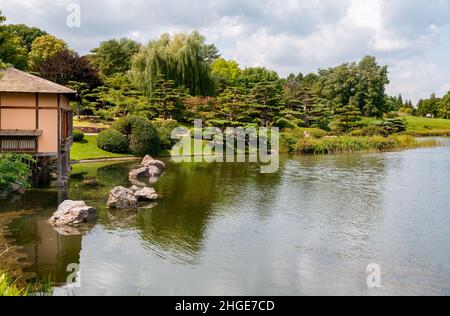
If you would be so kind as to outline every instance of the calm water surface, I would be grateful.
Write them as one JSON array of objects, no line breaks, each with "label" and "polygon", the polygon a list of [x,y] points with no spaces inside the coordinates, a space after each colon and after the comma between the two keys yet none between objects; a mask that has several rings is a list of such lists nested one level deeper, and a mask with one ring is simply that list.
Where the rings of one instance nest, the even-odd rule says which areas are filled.
[{"label": "calm water surface", "polygon": [[[32,190],[21,199],[0,205],[0,212],[31,210],[33,214],[14,220],[9,226],[10,236],[26,253],[32,265],[29,270],[41,277],[53,276],[58,283],[55,295],[219,295],[388,295],[450,294],[450,147],[386,153],[334,156],[299,156],[283,157],[278,174],[261,175],[257,164],[169,164],[168,171],[155,186],[161,197],[157,203],[135,211],[111,211],[105,207],[109,190],[116,185],[128,185],[127,173],[136,163],[94,164],[75,166],[69,192],[65,193],[52,190]],[[81,199],[98,208],[100,218],[92,230],[80,236],[61,236],[46,223],[61,200],[66,198]],[[366,283],[367,266],[372,263],[380,264],[382,271],[382,288],[369,290]],[[81,288],[71,289],[65,285],[68,274],[65,267],[72,263],[79,264]],[[83,187],[83,179],[96,176],[100,186],[95,188]]]}]

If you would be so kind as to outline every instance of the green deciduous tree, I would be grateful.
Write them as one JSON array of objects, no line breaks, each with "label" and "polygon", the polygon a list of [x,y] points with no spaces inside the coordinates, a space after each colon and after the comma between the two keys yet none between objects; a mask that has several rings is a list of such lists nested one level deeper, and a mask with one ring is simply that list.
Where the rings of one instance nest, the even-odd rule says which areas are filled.
[{"label": "green deciduous tree", "polygon": [[37,66],[47,59],[53,56],[59,52],[63,50],[67,50],[68,48],[67,44],[63,40],[59,39],[52,35],[45,35],[38,37],[33,41],[29,55],[28,61],[30,69],[34,70]]},{"label": "green deciduous tree", "polygon": [[130,70],[133,56],[138,53],[141,47],[141,44],[131,39],[125,38],[118,40],[114,39],[102,42],[99,47],[92,50],[89,59],[98,69],[101,75],[107,77],[119,73],[123,74]]},{"label": "green deciduous tree", "polygon": [[256,84],[263,82],[278,82],[280,79],[277,73],[274,71],[269,70],[263,67],[256,67],[252,68],[247,68],[243,70],[239,78],[239,84],[247,88],[252,88]]},{"label": "green deciduous tree", "polygon": [[151,41],[144,47],[140,51],[133,59],[131,74],[134,81],[145,94],[149,96],[153,95],[153,88],[159,74],[163,74],[167,80],[173,80],[176,88],[186,88],[191,95],[212,95],[214,92],[214,82],[210,70],[210,62],[205,42],[205,38],[197,32],[189,34],[177,34],[171,37],[167,34],[162,35],[160,39]]},{"label": "green deciduous tree", "polygon": [[450,119],[450,90],[440,101],[438,105],[438,113],[439,117],[447,119]]},{"label": "green deciduous tree", "polygon": [[212,74],[217,82],[217,92],[220,93],[227,87],[232,87],[236,86],[241,75],[243,71],[239,68],[239,64],[235,61],[232,60],[228,61],[222,58],[219,58],[213,62],[211,66],[211,70]]},{"label": "green deciduous tree", "polygon": [[430,115],[434,117],[438,117],[439,111],[438,107],[439,103],[439,99],[437,98],[435,93],[433,93],[430,97],[429,99],[421,100],[418,103],[417,110],[417,114],[420,116],[426,116]]},{"label": "green deciduous tree", "polygon": [[0,63],[10,64],[17,68],[22,70],[26,69],[27,65],[27,51],[20,37],[13,34],[8,30],[8,26],[2,25],[7,19],[2,15],[0,10]]},{"label": "green deciduous tree", "polygon": [[40,37],[44,35],[48,35],[48,33],[36,27],[30,27],[24,24],[9,24],[11,25],[6,25],[5,28],[11,35],[16,36],[21,39],[22,43],[25,48],[27,52],[27,54],[31,51],[32,47],[32,44],[36,38]]},{"label": "green deciduous tree", "polygon": [[375,58],[371,56],[366,56],[358,63],[344,64],[334,68],[319,70],[318,87],[319,96],[332,102],[338,109],[348,105],[351,99],[354,104],[365,116],[380,117],[388,110],[385,97],[385,86],[389,83],[387,67],[378,65]]}]

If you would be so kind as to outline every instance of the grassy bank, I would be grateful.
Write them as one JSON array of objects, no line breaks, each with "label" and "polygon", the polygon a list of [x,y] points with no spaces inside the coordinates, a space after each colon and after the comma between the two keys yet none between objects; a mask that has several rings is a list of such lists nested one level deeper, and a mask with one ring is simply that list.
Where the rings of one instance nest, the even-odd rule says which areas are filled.
[{"label": "grassy bank", "polygon": [[118,154],[112,153],[102,150],[98,148],[96,140],[97,136],[95,135],[86,135],[84,140],[81,142],[76,142],[72,145],[70,158],[75,161],[82,160],[92,159],[113,158],[128,157],[131,155],[123,154]]},{"label": "grassy bank", "polygon": [[411,116],[406,116],[405,119],[407,123],[407,129],[406,134],[414,136],[450,136],[450,120],[444,119],[436,119],[419,117]]},{"label": "grassy bank", "polygon": [[379,136],[367,137],[360,137],[344,136],[325,138],[306,138],[304,137],[295,139],[286,133],[282,133],[280,140],[280,151],[284,152],[306,154],[335,154],[344,153],[367,152],[377,152],[401,149],[423,147],[429,147],[438,146],[439,144],[436,140],[422,141],[418,141],[413,137],[408,135],[384,137]]}]

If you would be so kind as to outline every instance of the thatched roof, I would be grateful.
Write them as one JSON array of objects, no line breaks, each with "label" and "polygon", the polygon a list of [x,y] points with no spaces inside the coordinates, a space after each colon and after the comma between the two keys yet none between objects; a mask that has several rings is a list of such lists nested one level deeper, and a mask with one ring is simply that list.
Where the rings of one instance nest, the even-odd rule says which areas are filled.
[{"label": "thatched roof", "polygon": [[9,92],[32,93],[49,93],[72,94],[76,94],[77,92],[73,90],[58,84],[13,68],[8,68],[4,70],[0,70],[0,92]]}]

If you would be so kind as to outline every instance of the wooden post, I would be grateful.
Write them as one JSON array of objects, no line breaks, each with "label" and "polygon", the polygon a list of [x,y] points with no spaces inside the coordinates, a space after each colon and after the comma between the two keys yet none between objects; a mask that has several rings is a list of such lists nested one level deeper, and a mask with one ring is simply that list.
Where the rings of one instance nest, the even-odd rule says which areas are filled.
[{"label": "wooden post", "polygon": [[58,94],[57,97],[57,144],[58,142],[57,147],[58,152],[57,157],[57,163],[58,167],[57,174],[57,184],[56,182],[57,187],[64,187],[65,185],[64,181],[63,176],[65,172],[63,164],[63,159],[61,149],[62,151],[61,140],[61,115],[60,98],[60,94]]},{"label": "wooden post", "polygon": [[2,122],[1,121],[2,121],[1,117],[2,111],[2,92],[0,92],[0,130],[1,130],[1,126]]}]

